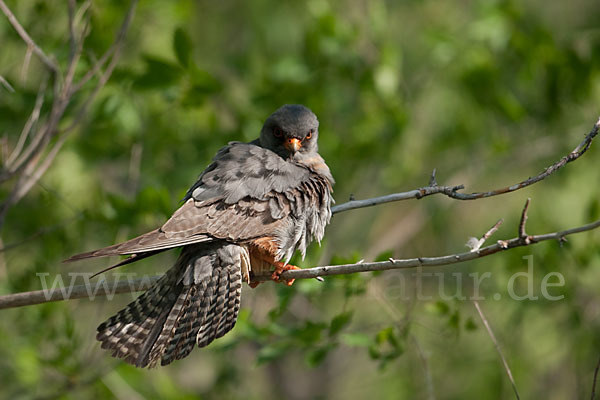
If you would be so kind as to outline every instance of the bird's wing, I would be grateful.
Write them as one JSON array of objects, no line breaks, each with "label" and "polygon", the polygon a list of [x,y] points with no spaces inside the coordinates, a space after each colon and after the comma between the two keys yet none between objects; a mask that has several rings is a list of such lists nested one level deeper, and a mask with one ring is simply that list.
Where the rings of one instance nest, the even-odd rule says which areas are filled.
[{"label": "bird's wing", "polygon": [[194,235],[186,237],[181,237],[169,236],[157,229],[124,242],[103,248],[88,252],[77,254],[64,261],[70,262],[88,258],[108,256],[127,255],[145,253],[156,253],[170,248],[182,246],[190,244],[205,242],[213,239],[205,235]]},{"label": "bird's wing", "polygon": [[271,151],[253,144],[233,142],[218,152],[213,161],[187,193],[184,203],[162,227],[128,241],[101,249],[76,255],[66,261],[72,261],[92,257],[135,254],[153,252],[195,243],[207,242],[216,239],[224,239],[237,242],[262,237],[275,231],[290,214],[299,217],[304,211],[304,207],[312,204],[323,203],[323,197],[328,195],[326,186],[332,183],[329,172],[323,176],[312,173],[310,169],[284,160]]},{"label": "bird's wing", "polygon": [[210,166],[205,170],[196,183],[187,193],[184,205],[159,229],[169,237],[188,237],[196,235],[208,235],[215,238],[238,242],[259,238],[272,234],[284,223],[289,222],[287,217],[301,218],[307,207],[318,206],[322,203],[329,205],[329,194],[332,182],[325,177],[304,166],[286,161],[271,151],[252,144],[233,143],[220,150]]}]

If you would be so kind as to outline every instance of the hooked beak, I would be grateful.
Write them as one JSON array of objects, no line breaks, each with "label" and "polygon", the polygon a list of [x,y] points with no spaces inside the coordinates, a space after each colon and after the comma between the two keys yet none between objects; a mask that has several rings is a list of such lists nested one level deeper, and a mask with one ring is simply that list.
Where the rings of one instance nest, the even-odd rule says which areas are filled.
[{"label": "hooked beak", "polygon": [[300,148],[301,148],[302,144],[299,139],[295,138],[287,138],[284,144],[284,147],[289,151],[293,153],[297,152]]}]

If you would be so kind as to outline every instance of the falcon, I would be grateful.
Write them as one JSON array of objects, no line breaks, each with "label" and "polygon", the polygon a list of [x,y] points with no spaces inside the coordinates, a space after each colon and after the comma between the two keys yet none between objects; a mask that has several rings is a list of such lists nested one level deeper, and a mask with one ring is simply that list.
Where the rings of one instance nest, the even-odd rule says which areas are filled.
[{"label": "falcon", "polygon": [[319,154],[317,144],[319,123],[315,114],[304,105],[284,105],[267,118],[258,138],[248,143],[232,142],[218,151],[212,162],[188,191],[179,209],[159,228],[122,243],[71,257],[68,261],[105,256],[128,255],[118,266],[134,262],[172,248],[183,247],[178,259],[159,281],[126,307],[97,327],[97,338],[112,355],[138,367],[150,367],[169,364],[188,355],[196,345],[203,347],[230,331],[235,325],[240,305],[242,281],[254,288],[258,283],[252,278],[269,273],[272,280],[279,281],[282,271],[298,268],[287,263],[298,249],[303,258],[308,244],[315,239],[320,242],[331,216],[333,178],[327,165]]}]

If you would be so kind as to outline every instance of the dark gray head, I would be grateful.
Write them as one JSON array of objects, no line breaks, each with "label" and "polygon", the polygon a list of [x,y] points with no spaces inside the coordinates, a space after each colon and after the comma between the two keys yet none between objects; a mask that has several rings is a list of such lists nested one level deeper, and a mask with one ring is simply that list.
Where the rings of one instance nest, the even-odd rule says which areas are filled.
[{"label": "dark gray head", "polygon": [[319,122],[315,114],[309,109],[302,105],[284,105],[267,118],[261,131],[260,140],[261,146],[269,149],[286,159],[290,159],[301,160],[310,157],[318,151],[317,143]]}]

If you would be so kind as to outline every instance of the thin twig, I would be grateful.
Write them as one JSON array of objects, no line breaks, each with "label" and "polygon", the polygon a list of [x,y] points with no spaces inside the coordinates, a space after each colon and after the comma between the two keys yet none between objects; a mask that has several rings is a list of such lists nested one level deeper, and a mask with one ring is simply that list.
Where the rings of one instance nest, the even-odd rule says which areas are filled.
[{"label": "thin twig", "polygon": [[497,221],[495,225],[486,232],[482,238],[484,241],[488,239],[498,230],[500,226],[504,221],[504,219],[501,219]]},{"label": "thin twig", "polygon": [[34,107],[19,137],[17,144],[11,153],[5,164],[8,169],[10,169],[16,159],[20,154],[33,126],[34,126],[39,118],[42,105],[43,107],[44,98],[47,87],[49,77],[47,76],[42,81],[38,90]]},{"label": "thin twig", "polygon": [[595,400],[596,394],[596,388],[598,375],[600,368],[600,358],[599,358],[597,363],[595,369],[593,377],[593,383],[592,387],[591,400]]},{"label": "thin twig", "polygon": [[49,69],[54,73],[58,75],[59,71],[57,66],[43,51],[33,40],[18,21],[15,16],[9,8],[5,4],[4,0],[0,0],[0,9],[4,14],[22,39],[27,45],[40,59],[46,66]]},{"label": "thin twig", "polygon": [[18,190],[15,191],[15,195],[12,203],[19,201],[39,180],[48,169],[65,142],[67,136],[65,134],[59,138],[35,171],[36,172],[21,175],[26,178],[18,187]]},{"label": "thin twig", "polygon": [[422,349],[417,340],[415,336],[411,336],[414,345],[421,360],[426,379],[425,380],[427,388],[427,396],[428,400],[435,400],[435,394],[432,375],[430,370],[427,356]]},{"label": "thin twig", "polygon": [[0,84],[5,87],[5,89],[11,93],[14,93],[15,91],[14,89],[6,79],[1,75],[0,76]]},{"label": "thin twig", "polygon": [[487,331],[487,332],[495,346],[496,349],[501,359],[502,363],[511,383],[516,396],[517,400],[521,400],[518,392],[517,387],[508,364],[504,356],[492,330],[490,326],[477,301],[473,299],[473,303]]},{"label": "thin twig", "polygon": [[[127,32],[135,11],[137,0],[133,0],[130,5],[129,9],[112,45],[109,48],[85,75],[75,84],[73,86],[70,93],[73,94],[81,89],[94,75],[98,74],[100,70],[109,59],[111,59],[111,63],[115,63],[119,56]],[[107,81],[114,67],[109,64],[106,71],[100,75],[100,82],[104,79]],[[100,90],[97,87],[94,91]],[[104,82],[100,87],[104,85]]]},{"label": "thin twig", "polygon": [[31,55],[33,54],[33,47],[31,46],[27,46],[27,49],[24,57],[23,64],[21,68],[21,81],[25,83],[27,76],[31,59]]},{"label": "thin twig", "polygon": [[71,61],[75,56],[77,49],[77,41],[75,35],[74,21],[76,4],[75,0],[68,0],[68,8],[69,30],[69,34],[70,56]]},{"label": "thin twig", "polygon": [[[98,93],[106,83],[110,77],[115,67],[120,55],[126,34],[133,17],[138,0],[132,0],[130,6],[115,40],[111,59],[106,69],[99,78],[95,88],[81,107],[70,126],[64,129],[62,133],[68,132],[78,125],[85,116],[88,108]],[[76,84],[72,89],[71,94],[77,90],[79,84]],[[86,79],[84,75],[82,81]]]},{"label": "thin twig", "polygon": [[546,168],[536,176],[531,177],[516,184],[486,192],[464,193],[459,192],[465,185],[449,186],[438,186],[435,180],[435,170],[428,186],[413,190],[364,200],[354,200],[332,207],[333,214],[354,209],[368,207],[390,202],[412,199],[420,199],[427,196],[438,194],[442,194],[457,200],[474,200],[491,197],[516,191],[522,189],[540,181],[562,168],[568,163],[577,159],[583,155],[589,148],[594,138],[597,136],[600,129],[600,117],[591,130],[585,137],[583,141],[572,151],[550,166]]},{"label": "thin twig", "polygon": [[526,224],[528,217],[527,213],[528,211],[531,199],[529,198],[528,198],[522,211],[522,212],[518,229],[518,237],[522,240],[526,242],[529,240],[526,231]]},{"label": "thin twig", "polygon": [[467,247],[471,248],[471,252],[479,250],[484,243],[497,231],[504,220],[500,219],[483,235],[481,239],[478,239],[472,236],[467,243]]}]

